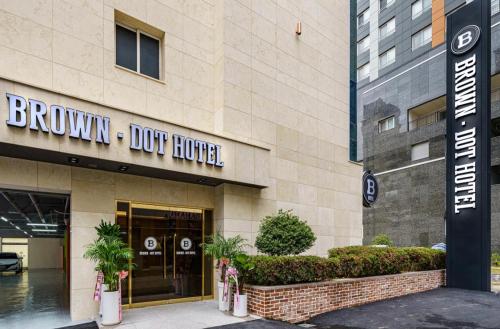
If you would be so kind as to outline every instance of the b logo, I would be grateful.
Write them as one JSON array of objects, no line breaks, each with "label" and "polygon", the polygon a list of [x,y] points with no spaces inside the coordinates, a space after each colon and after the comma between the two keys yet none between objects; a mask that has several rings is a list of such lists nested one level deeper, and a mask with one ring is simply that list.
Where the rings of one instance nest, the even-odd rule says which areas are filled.
[{"label": "b logo", "polygon": [[144,242],[144,246],[145,246],[147,250],[155,250],[157,246],[157,242],[156,238],[152,237],[147,237]]},{"label": "b logo", "polygon": [[369,207],[374,203],[376,202],[378,195],[378,183],[374,175],[368,171],[364,173],[363,178],[363,204],[365,207]]},{"label": "b logo", "polygon": [[180,245],[182,249],[186,251],[191,249],[192,245],[192,243],[191,239],[187,238],[183,238],[180,242]]},{"label": "b logo", "polygon": [[375,193],[375,181],[369,178],[367,180],[367,193],[369,197],[371,196],[372,198]]},{"label": "b logo", "polygon": [[463,54],[472,49],[475,45],[479,39],[480,35],[480,28],[475,25],[468,25],[460,30],[454,37],[451,43],[451,50],[454,54],[459,55]]}]

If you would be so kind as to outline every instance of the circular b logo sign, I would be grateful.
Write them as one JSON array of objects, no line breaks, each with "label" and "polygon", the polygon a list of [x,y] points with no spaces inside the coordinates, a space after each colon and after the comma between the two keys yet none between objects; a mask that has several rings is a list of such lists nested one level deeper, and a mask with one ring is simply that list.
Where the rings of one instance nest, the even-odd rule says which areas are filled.
[{"label": "circular b logo sign", "polygon": [[183,238],[180,242],[180,245],[182,249],[186,251],[191,249],[192,245],[192,243],[191,239],[187,238]]},{"label": "circular b logo sign", "polygon": [[451,42],[451,50],[454,54],[459,55],[463,54],[473,48],[479,39],[480,35],[480,28],[475,25],[469,25],[462,28],[454,37]]},{"label": "circular b logo sign", "polygon": [[155,250],[157,246],[157,241],[155,237],[147,237],[144,242],[144,246],[145,246],[147,250]]},{"label": "circular b logo sign", "polygon": [[374,175],[369,172],[369,171],[364,173],[363,178],[363,204],[365,207],[369,207],[374,203],[376,202],[378,195],[378,183]]}]

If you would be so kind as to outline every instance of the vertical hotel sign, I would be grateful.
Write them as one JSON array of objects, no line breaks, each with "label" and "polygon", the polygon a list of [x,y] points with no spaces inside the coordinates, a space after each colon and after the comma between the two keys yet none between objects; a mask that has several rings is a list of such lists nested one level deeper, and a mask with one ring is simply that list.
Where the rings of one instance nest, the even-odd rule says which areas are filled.
[{"label": "vertical hotel sign", "polygon": [[491,215],[490,204],[490,117],[490,1],[475,0],[447,17],[447,151],[446,161],[447,165],[446,186],[447,285],[450,287],[486,291],[490,291],[490,219]]}]

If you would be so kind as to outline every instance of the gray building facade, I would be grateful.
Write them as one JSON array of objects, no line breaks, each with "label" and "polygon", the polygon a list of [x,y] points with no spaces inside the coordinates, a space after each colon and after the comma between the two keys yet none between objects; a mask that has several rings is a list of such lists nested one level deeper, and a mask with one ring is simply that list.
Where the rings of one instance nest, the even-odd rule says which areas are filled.
[{"label": "gray building facade", "polygon": [[[357,136],[356,161],[363,161],[364,169],[375,173],[380,185],[378,203],[363,211],[364,244],[370,243],[374,236],[383,233],[389,235],[397,246],[428,246],[445,240],[445,202],[446,64],[445,23],[447,15],[466,3],[466,0],[358,0],[357,5],[358,22],[357,37]],[[500,21],[498,0],[493,0],[491,40],[492,44],[492,200],[492,251],[500,251],[500,76]],[[370,12],[368,22],[362,17],[366,11]]]}]

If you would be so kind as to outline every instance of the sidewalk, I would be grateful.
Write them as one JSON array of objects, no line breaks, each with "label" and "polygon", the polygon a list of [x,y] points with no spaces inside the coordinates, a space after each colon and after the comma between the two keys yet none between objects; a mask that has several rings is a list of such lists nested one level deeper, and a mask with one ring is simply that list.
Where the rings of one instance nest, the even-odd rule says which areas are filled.
[{"label": "sidewalk", "polygon": [[152,307],[131,309],[123,311],[123,320],[121,324],[117,326],[111,326],[101,327],[108,329],[112,328],[127,329],[200,329],[209,327],[240,323],[254,319],[253,317],[241,318],[235,317],[227,313],[220,312],[217,307],[217,301],[204,301],[188,303],[170,304]]}]

